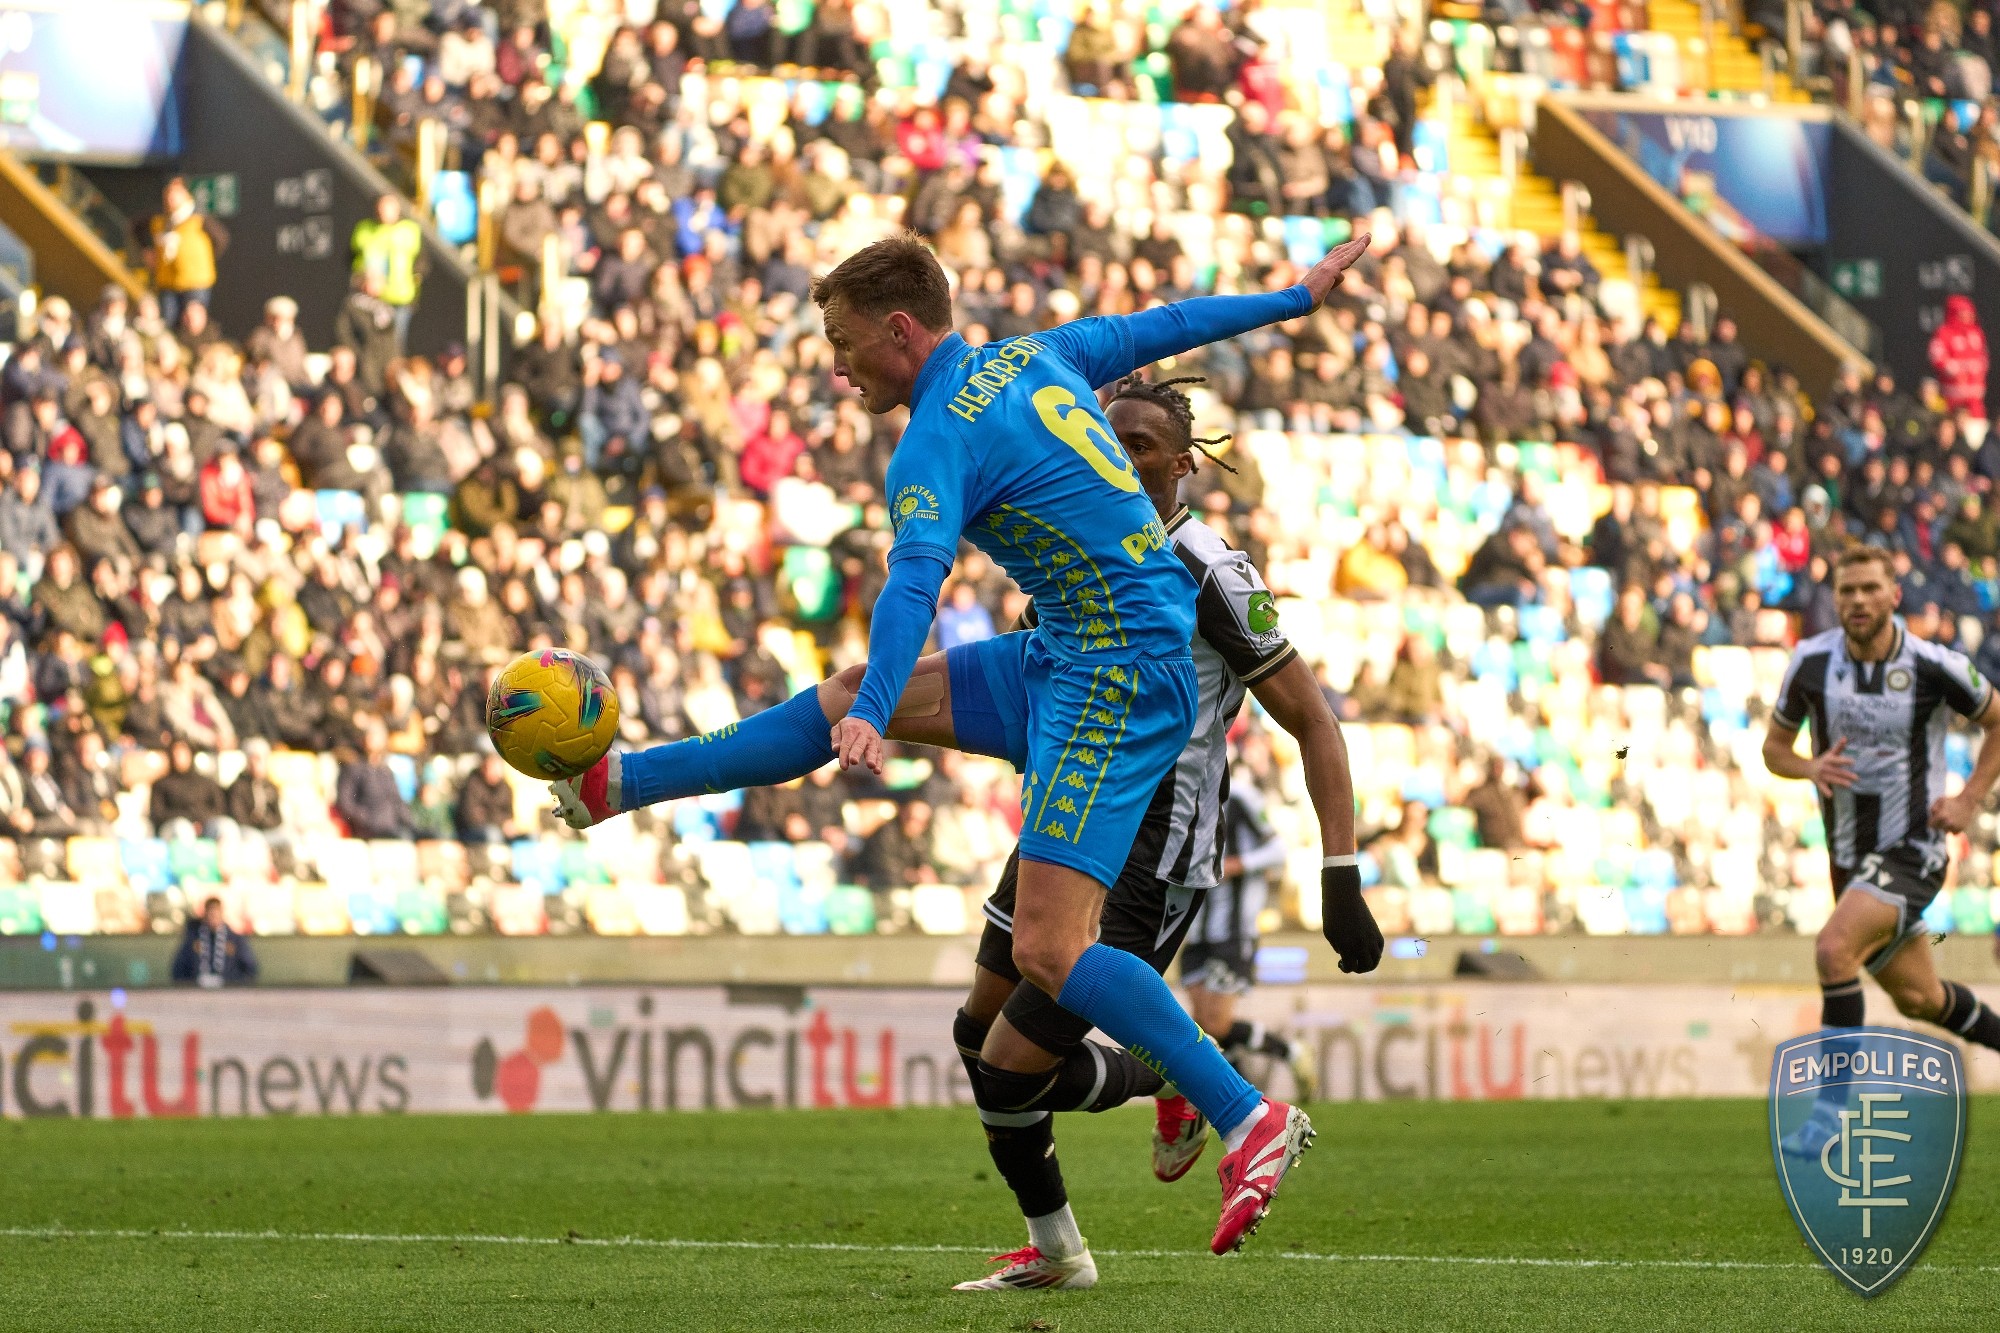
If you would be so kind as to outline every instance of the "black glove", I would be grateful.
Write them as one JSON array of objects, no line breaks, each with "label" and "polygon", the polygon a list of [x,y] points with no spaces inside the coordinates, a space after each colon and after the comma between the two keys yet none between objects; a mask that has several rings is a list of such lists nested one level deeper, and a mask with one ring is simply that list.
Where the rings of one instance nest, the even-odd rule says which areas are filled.
[{"label": "black glove", "polygon": [[1351,973],[1368,973],[1376,968],[1384,951],[1383,937],[1362,894],[1359,870],[1355,865],[1325,866],[1322,871],[1322,901],[1323,935],[1338,955],[1340,970]]}]

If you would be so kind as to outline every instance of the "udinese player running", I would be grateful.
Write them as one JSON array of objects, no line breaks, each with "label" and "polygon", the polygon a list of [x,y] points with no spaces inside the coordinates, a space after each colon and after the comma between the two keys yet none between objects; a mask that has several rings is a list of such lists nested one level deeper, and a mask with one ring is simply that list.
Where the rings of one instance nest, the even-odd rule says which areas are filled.
[{"label": "udinese player running", "polygon": [[[1885,550],[1861,546],[1839,556],[1832,574],[1840,627],[1802,641],[1792,656],[1763,746],[1765,765],[1778,777],[1812,781],[1820,792],[1836,906],[1815,941],[1825,1027],[1854,1027],[1864,1023],[1863,969],[1873,976],[1903,1015],[1939,1025],[1962,1037],[2000,1050],[2000,1018],[1961,983],[1939,979],[1921,918],[1943,885],[1948,859],[1945,837],[1968,827],[2000,778],[2000,700],[1961,653],[1911,636],[1896,614],[1902,592]],[[1984,732],[1973,771],[1959,794],[1946,796],[1945,736],[1953,713],[1976,722]],[[1814,1156],[1839,1127],[1832,1091],[1782,1147],[1792,1155]],[[1812,756],[1797,754],[1797,733],[1810,723]]]},{"label": "udinese player running", "polygon": [[[1146,961],[1095,941],[1095,923],[1130,851],[1152,793],[1177,760],[1195,726],[1199,686],[1190,651],[1197,589],[1103,416],[1094,391],[1154,361],[1314,311],[1367,247],[1366,235],[1337,248],[1284,291],[1191,299],[1128,316],[1094,318],[974,348],[954,333],[949,286],[940,264],[915,236],[903,235],[864,247],[814,284],[835,367],[878,415],[908,405],[911,417],[887,470],[893,537],[887,581],[873,609],[866,672],[848,671],[743,722],[691,740],[628,755],[612,753],[580,778],[552,785],[560,814],[575,828],[660,800],[790,781],[835,760],[881,772],[884,737],[1008,758],[1025,776],[1013,961],[1026,977],[1173,1082],[1224,1135],[1223,1205],[1211,1247],[1233,1250],[1263,1217],[1284,1175],[1312,1140],[1311,1123],[1300,1109],[1261,1097],[1204,1037]],[[962,536],[994,559],[1037,604],[1039,627],[918,660]]]},{"label": "udinese player running", "polygon": [[[1345,747],[1336,721],[1312,673],[1281,632],[1271,595],[1252,563],[1177,502],[1180,481],[1196,467],[1194,439],[1191,406],[1175,380],[1152,384],[1134,377],[1113,390],[1105,413],[1164,524],[1175,555],[1198,585],[1193,653],[1200,687],[1195,732],[1146,807],[1132,851],[1103,904],[1098,941],[1165,971],[1226,866],[1230,788],[1226,735],[1249,691],[1301,745],[1306,777],[1328,858],[1322,889],[1326,929],[1348,971],[1371,971],[1382,953],[1382,938],[1361,896],[1354,855],[1354,803]],[[1053,1111],[1101,1111],[1162,1090],[1162,1078],[1128,1052],[1085,1040],[1092,1023],[1060,1006],[1015,966],[1016,857],[987,903],[974,983],[953,1027],[996,1168],[1014,1192],[1030,1233],[1027,1247],[995,1257],[999,1271],[956,1287],[962,1291],[1091,1287],[1098,1271],[1073,1216],[1055,1149]],[[1159,1103],[1154,1136],[1154,1172],[1167,1182],[1191,1169],[1208,1141],[1208,1121],[1177,1094]]]}]

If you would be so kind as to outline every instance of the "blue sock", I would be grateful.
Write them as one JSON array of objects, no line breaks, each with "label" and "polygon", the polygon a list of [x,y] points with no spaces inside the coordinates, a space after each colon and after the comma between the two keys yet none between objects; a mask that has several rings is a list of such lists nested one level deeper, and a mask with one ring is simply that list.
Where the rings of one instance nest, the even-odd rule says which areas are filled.
[{"label": "blue sock", "polygon": [[1087,1019],[1130,1050],[1135,1057],[1175,1086],[1225,1135],[1261,1106],[1262,1096],[1228,1062],[1175,999],[1166,982],[1141,958],[1099,943],[1088,948],[1076,962],[1058,998],[1059,1005]]},{"label": "blue sock", "polygon": [[816,770],[836,758],[830,741],[831,727],[817,700],[816,689],[808,689],[771,709],[699,737],[622,755],[621,807],[630,810],[672,799],[787,782]]}]

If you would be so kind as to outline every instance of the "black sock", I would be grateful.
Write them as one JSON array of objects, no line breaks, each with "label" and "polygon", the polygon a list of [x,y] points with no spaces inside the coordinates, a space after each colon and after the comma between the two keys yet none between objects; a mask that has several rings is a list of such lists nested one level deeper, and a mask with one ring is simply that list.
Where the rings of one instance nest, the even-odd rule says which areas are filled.
[{"label": "black sock", "polygon": [[1059,1068],[1057,1083],[1047,1097],[1053,1109],[1099,1112],[1121,1105],[1134,1098],[1150,1096],[1164,1086],[1164,1079],[1124,1049],[1086,1041],[1082,1049],[1071,1054]]},{"label": "black sock", "polygon": [[981,1061],[974,1079],[981,1117],[994,1166],[1013,1190],[1024,1217],[1042,1217],[1067,1205],[1067,1195],[1054,1145],[1054,1122],[1048,1110],[1035,1105],[1054,1086],[1058,1070],[1029,1075],[1003,1070]]},{"label": "black sock", "polygon": [[1856,977],[1848,982],[1831,985],[1822,984],[1822,1025],[1828,1027],[1853,1027],[1862,1025],[1865,1019],[1865,1001],[1860,978]]},{"label": "black sock", "polygon": [[1971,1041],[2000,1050],[2000,1015],[1985,1005],[1964,985],[1945,979],[1946,1005],[1944,1013],[1938,1020],[1938,1024]]}]

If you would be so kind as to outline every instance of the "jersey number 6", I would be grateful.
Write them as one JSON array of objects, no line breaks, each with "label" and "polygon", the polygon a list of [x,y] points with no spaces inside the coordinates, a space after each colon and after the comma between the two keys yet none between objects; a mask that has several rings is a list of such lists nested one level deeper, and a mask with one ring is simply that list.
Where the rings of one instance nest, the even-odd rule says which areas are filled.
[{"label": "jersey number 6", "polygon": [[1135,472],[1119,445],[1064,386],[1050,385],[1035,392],[1032,401],[1043,423],[1050,432],[1074,450],[1106,481],[1121,491],[1136,493],[1142,488]]}]

